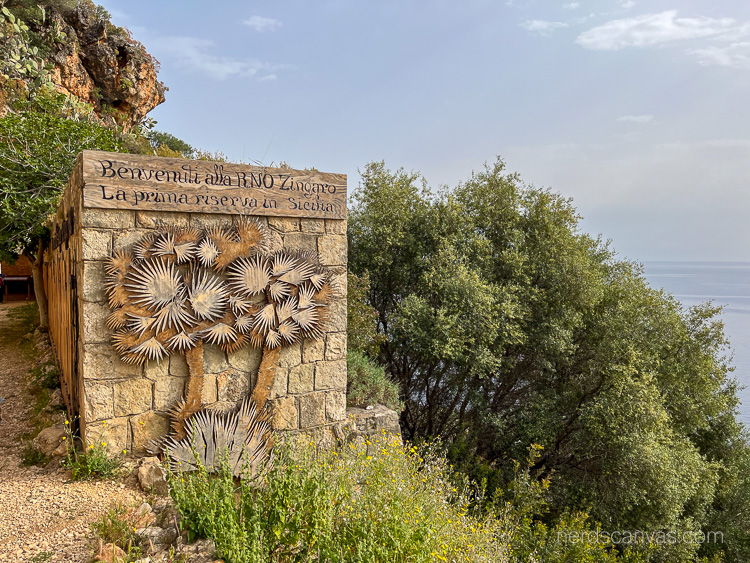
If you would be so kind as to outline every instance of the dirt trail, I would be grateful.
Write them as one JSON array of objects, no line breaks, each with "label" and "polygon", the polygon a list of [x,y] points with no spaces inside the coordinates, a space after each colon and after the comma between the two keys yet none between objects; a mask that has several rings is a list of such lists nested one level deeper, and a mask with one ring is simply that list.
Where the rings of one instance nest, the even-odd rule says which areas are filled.
[{"label": "dirt trail", "polygon": [[23,321],[11,313],[24,303],[0,303],[0,392],[2,415],[0,426],[0,562],[50,561],[55,562],[82,562],[92,560],[94,553],[90,523],[119,503],[128,506],[142,502],[145,497],[132,482],[70,482],[70,471],[60,467],[59,457],[44,468],[21,466],[24,448],[23,435],[31,431],[35,399],[28,390],[28,372],[34,360],[19,345],[26,330]]}]

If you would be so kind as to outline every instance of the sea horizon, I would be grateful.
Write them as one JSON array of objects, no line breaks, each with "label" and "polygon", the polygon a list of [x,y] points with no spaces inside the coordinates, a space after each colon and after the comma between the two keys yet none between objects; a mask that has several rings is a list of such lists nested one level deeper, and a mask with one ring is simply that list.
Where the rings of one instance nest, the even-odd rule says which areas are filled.
[{"label": "sea horizon", "polygon": [[724,332],[729,341],[732,358],[730,364],[735,369],[729,376],[735,378],[740,386],[738,396],[741,402],[738,409],[738,419],[750,428],[750,261],[705,261],[661,260],[659,261],[643,261],[644,275],[650,286],[663,289],[674,296],[683,306],[688,307],[709,301],[722,307],[721,319],[724,323]]}]

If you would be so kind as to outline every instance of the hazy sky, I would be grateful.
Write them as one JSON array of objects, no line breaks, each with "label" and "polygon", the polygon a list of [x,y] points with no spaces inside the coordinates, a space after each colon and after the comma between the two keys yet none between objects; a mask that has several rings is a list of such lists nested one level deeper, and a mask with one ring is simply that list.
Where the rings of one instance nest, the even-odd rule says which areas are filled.
[{"label": "hazy sky", "polygon": [[498,155],[529,184],[550,188],[572,198],[590,232],[610,238],[621,256],[636,260],[750,260],[750,111],[750,3],[715,0],[711,2],[613,1],[437,0],[196,2],[192,1],[104,0],[116,24],[127,26],[161,63],[160,77],[170,89],[165,103],[151,113],[160,128],[198,147],[223,152],[230,158],[347,173],[351,191],[359,181],[358,170],[370,161],[384,159],[389,167],[420,171],[432,186],[457,184]]}]

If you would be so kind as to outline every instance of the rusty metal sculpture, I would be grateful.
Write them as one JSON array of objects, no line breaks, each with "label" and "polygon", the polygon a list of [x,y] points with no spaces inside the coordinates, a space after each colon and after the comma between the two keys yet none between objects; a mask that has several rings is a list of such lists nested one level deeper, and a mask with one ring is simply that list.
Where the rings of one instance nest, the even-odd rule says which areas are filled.
[{"label": "rusty metal sculpture", "polygon": [[107,294],[112,312],[105,322],[113,332],[112,343],[124,362],[142,364],[150,360],[158,362],[171,353],[185,354],[189,370],[189,378],[185,395],[170,411],[176,441],[183,440],[187,435],[186,420],[200,410],[203,384],[203,343],[215,345],[230,353],[244,346],[262,348],[263,355],[252,399],[259,410],[264,406],[272,386],[278,364],[280,347],[307,338],[321,338],[327,315],[326,308],[333,291],[330,272],[320,265],[316,254],[292,251],[269,252],[266,246],[267,228],[254,219],[242,218],[237,225],[214,227],[203,230],[173,227],[144,237],[130,248],[114,252],[107,264]]},{"label": "rusty metal sculpture", "polygon": [[214,472],[224,462],[236,477],[255,477],[271,460],[268,456],[272,439],[272,432],[267,409],[258,410],[256,404],[250,399],[245,399],[235,412],[227,413],[208,410],[202,410],[191,416],[186,422],[186,436],[180,440],[175,437],[168,437],[161,442],[160,448],[167,453],[167,461],[171,470],[175,472],[196,470],[198,462],[210,472]]}]

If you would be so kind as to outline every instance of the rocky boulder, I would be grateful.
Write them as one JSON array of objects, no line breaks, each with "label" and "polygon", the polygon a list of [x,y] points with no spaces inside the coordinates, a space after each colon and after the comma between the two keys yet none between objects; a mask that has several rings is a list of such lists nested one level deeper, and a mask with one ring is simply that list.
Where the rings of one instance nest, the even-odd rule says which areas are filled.
[{"label": "rocky boulder", "polygon": [[63,456],[67,452],[66,433],[64,426],[58,423],[57,425],[43,429],[32,442],[33,447],[38,451],[48,457],[55,456]]},{"label": "rocky boulder", "polygon": [[158,495],[164,496],[169,494],[169,490],[166,478],[166,471],[157,457],[146,457],[141,460],[137,475],[139,484],[144,491],[153,492]]}]

